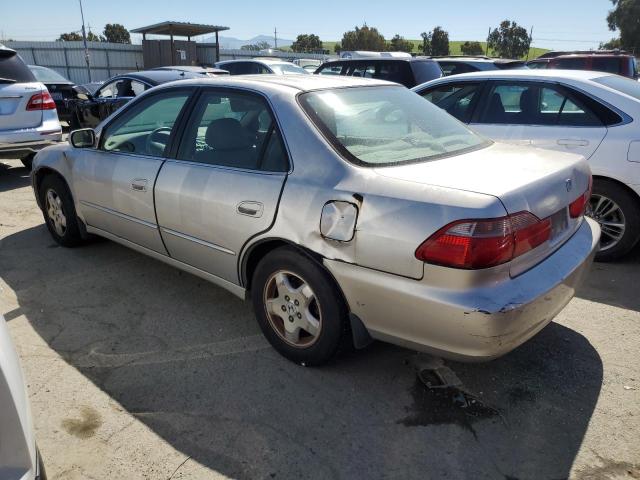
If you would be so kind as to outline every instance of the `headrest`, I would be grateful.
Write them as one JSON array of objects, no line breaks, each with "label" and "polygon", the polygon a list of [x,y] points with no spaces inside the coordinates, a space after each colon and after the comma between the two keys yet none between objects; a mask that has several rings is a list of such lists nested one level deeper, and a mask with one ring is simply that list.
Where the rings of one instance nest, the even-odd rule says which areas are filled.
[{"label": "headrest", "polygon": [[247,148],[251,146],[251,140],[249,135],[247,134],[238,120],[231,118],[223,118],[212,121],[207,128],[205,136],[206,143],[212,148],[220,151]]},{"label": "headrest", "polygon": [[535,95],[535,92],[533,88],[528,88],[523,91],[520,97],[520,109],[522,112],[531,113],[535,112],[537,106],[536,103],[537,99]]}]

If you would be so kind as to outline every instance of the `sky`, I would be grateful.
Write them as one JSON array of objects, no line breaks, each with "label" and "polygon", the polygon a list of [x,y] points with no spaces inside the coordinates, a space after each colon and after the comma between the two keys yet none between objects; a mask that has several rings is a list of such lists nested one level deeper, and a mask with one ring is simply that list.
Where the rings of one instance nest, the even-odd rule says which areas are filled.
[{"label": "sky", "polygon": [[[261,34],[272,35],[275,27],[279,38],[294,39],[300,33],[315,33],[323,40],[330,41],[339,40],[344,32],[364,23],[377,28],[387,39],[397,34],[409,39],[419,39],[421,33],[439,25],[449,32],[449,40],[485,40],[490,27],[496,27],[503,19],[510,19],[529,29],[533,28],[533,46],[555,49],[591,49],[616,35],[607,29],[606,16],[612,5],[610,0],[448,0],[426,0],[398,3],[376,0],[326,0],[314,3],[321,8],[310,8],[309,2],[290,0],[253,1],[157,0],[83,0],[85,21],[95,33],[101,32],[106,23],[120,23],[131,29],[169,20],[228,26],[230,30],[222,35],[244,39],[248,39]],[[29,40],[54,40],[61,33],[80,29],[81,21],[78,0],[31,0],[19,2],[15,0],[0,0],[0,39]],[[140,43],[140,35],[131,35],[134,43]]]}]

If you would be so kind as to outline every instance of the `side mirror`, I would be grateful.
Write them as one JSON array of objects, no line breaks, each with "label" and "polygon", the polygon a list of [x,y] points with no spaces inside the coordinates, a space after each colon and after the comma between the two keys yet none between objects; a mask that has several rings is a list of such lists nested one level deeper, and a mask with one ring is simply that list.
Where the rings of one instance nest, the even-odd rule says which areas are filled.
[{"label": "side mirror", "polygon": [[74,148],[90,148],[94,147],[96,139],[96,135],[94,130],[90,128],[84,128],[86,129],[75,130],[71,132],[69,136],[69,140],[71,144]]}]

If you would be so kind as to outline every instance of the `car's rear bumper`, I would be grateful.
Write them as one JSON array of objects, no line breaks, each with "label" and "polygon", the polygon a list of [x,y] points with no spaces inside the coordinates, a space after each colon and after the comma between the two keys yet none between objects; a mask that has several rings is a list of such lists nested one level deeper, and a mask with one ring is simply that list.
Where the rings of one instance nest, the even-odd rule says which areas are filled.
[{"label": "car's rear bumper", "polygon": [[48,146],[58,143],[62,140],[62,130],[59,122],[56,117],[55,122],[45,122],[40,127],[11,130],[6,130],[0,131],[0,158],[21,158]]},{"label": "car's rear bumper", "polygon": [[550,322],[571,299],[588,271],[598,248],[600,233],[598,223],[586,218],[576,233],[561,247],[549,257],[525,273],[488,286],[461,288],[445,288],[430,285],[427,276],[420,281],[331,260],[325,260],[325,264],[341,286],[352,314],[360,318],[373,338],[459,360],[474,361],[490,360],[505,354],[528,340]]}]

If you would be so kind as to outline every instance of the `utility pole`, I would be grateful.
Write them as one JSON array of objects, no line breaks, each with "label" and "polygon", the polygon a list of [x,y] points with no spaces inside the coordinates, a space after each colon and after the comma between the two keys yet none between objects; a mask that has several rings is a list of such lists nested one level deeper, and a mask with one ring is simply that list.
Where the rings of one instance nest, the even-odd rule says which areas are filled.
[{"label": "utility pole", "polygon": [[530,59],[529,58],[530,50],[532,41],[533,29],[533,24],[531,27],[529,38],[529,44],[527,52],[526,60]]},{"label": "utility pole", "polygon": [[274,27],[274,48],[277,49],[277,27]]},{"label": "utility pole", "polygon": [[90,82],[92,81],[90,65],[89,52],[87,44],[87,40],[85,26],[83,11],[82,4],[82,0],[79,0],[80,9],[81,13],[82,25],[82,32],[84,47],[85,58],[86,62],[89,81]]},{"label": "utility pole", "polygon": [[489,42],[489,38],[491,34],[491,27],[489,27],[489,29],[486,43],[485,54],[488,58]]}]

